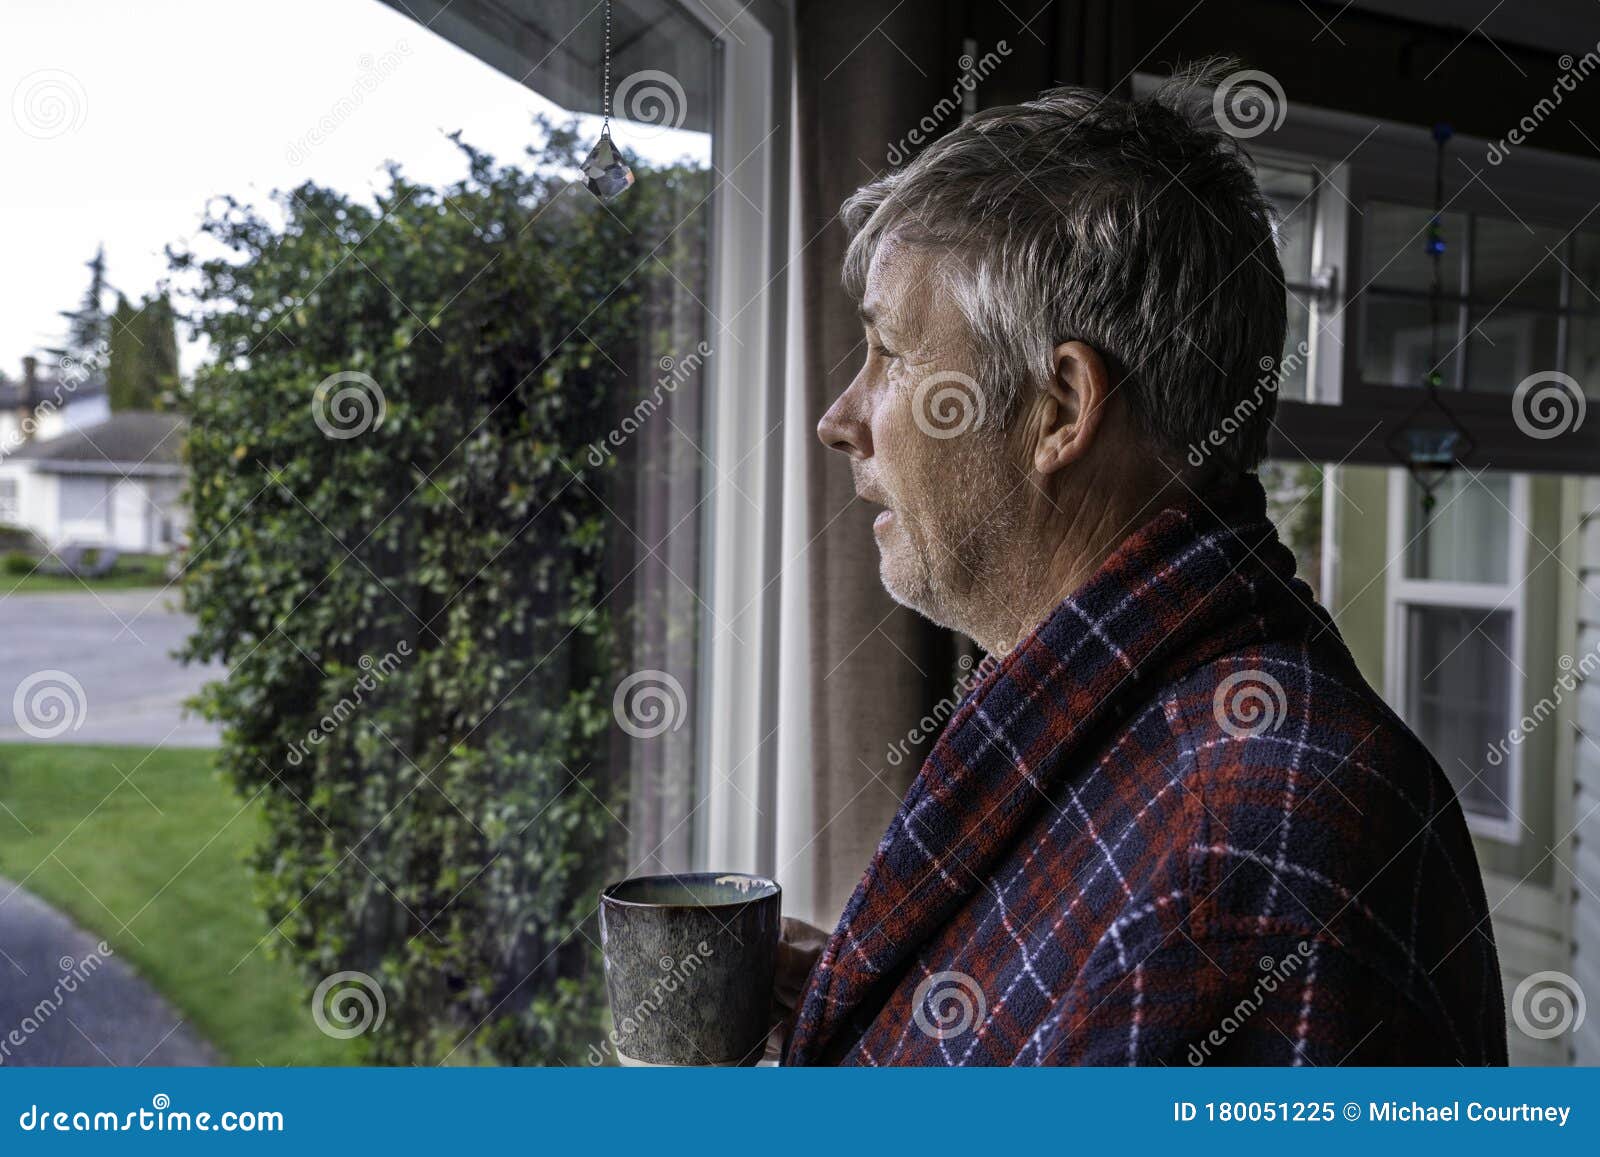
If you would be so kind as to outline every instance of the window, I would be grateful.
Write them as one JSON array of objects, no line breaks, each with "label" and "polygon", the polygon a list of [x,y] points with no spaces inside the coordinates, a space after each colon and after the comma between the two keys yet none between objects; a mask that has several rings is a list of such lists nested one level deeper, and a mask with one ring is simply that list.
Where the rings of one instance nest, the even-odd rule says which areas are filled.
[{"label": "window", "polygon": [[1281,361],[1280,397],[1293,400],[1328,401],[1338,399],[1339,340],[1342,326],[1336,309],[1337,261],[1344,244],[1337,176],[1318,166],[1286,159],[1264,159],[1257,162],[1258,181],[1276,216],[1274,228],[1287,289],[1287,330]]},{"label": "window", "polygon": [[0,522],[16,522],[19,517],[19,510],[17,492],[18,488],[16,478],[0,478]]},{"label": "window", "polygon": [[[1577,243],[1558,228],[1495,216],[1447,211],[1440,217],[1446,248],[1440,259],[1440,301],[1432,304],[1433,262],[1423,250],[1431,209],[1379,200],[1367,203],[1364,212],[1361,275],[1369,287],[1362,296],[1361,377],[1367,384],[1417,386],[1436,368],[1446,389],[1509,393],[1529,374],[1561,365],[1563,319],[1569,316],[1565,301],[1600,305],[1568,272],[1578,260]],[[1591,394],[1600,388],[1600,375],[1589,374],[1585,385]]]},{"label": "window", "polygon": [[111,514],[109,479],[93,475],[61,475],[58,480],[58,514],[61,530],[69,532],[73,527],[91,523],[109,529]]},{"label": "window", "polygon": [[1508,740],[1520,715],[1518,686],[1522,669],[1523,590],[1526,573],[1527,478],[1505,474],[1458,472],[1437,490],[1434,510],[1425,513],[1420,489],[1405,471],[1393,470],[1390,484],[1387,697],[1434,755],[1457,790],[1473,831],[1514,844],[1520,840],[1521,751]]}]

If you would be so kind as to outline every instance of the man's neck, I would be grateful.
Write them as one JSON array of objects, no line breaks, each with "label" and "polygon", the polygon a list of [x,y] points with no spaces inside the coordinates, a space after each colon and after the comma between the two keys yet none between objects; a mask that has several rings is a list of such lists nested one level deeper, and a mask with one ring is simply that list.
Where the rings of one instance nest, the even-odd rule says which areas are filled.
[{"label": "man's neck", "polygon": [[995,613],[984,615],[978,630],[966,632],[989,653],[1002,657],[1024,639],[1067,598],[1090,581],[1120,544],[1163,509],[1179,500],[1188,491],[1175,475],[1164,485],[1153,479],[1131,479],[1124,473],[1119,477],[1084,479],[1077,493],[1049,497],[1039,492],[1030,514],[1037,528],[1026,540],[1040,544],[1039,549],[1021,554],[1006,571],[1004,585],[985,606]]}]

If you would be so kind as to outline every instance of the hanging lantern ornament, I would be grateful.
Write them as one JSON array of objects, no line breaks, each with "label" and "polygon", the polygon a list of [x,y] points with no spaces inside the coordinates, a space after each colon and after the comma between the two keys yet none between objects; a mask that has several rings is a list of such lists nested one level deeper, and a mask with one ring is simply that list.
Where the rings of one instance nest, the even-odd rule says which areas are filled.
[{"label": "hanging lantern ornament", "polygon": [[1434,210],[1426,230],[1425,251],[1432,264],[1432,284],[1429,300],[1429,365],[1422,382],[1424,396],[1385,442],[1392,455],[1405,465],[1421,491],[1421,505],[1424,515],[1430,515],[1437,503],[1435,493],[1450,472],[1462,465],[1475,448],[1476,442],[1438,393],[1443,381],[1439,343],[1442,279],[1441,260],[1447,248],[1442,226],[1444,148],[1453,133],[1449,125],[1437,124],[1432,132],[1436,144]]},{"label": "hanging lantern ornament", "polygon": [[634,175],[611,137],[609,119],[611,92],[610,76],[611,56],[611,2],[606,0],[604,7],[603,90],[603,124],[600,138],[583,163],[583,170],[589,190],[600,199],[609,200],[621,194],[634,183]]}]

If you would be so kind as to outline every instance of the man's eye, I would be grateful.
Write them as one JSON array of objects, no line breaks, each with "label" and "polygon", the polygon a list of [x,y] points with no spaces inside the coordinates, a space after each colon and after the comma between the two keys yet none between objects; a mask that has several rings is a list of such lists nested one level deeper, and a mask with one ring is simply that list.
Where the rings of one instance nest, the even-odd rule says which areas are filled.
[{"label": "man's eye", "polygon": [[881,345],[877,345],[868,347],[871,351],[884,358],[890,360],[896,360],[901,356]]}]

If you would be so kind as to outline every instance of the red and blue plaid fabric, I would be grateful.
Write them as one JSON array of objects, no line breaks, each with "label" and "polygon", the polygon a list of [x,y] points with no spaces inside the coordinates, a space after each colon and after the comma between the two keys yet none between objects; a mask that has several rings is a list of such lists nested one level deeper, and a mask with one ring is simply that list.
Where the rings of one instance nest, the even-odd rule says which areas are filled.
[{"label": "red and blue plaid fabric", "polygon": [[1507,1054],[1498,961],[1478,866],[1461,809],[1435,760],[1367,684],[1267,519],[1262,486],[1254,479],[1166,510],[1141,529],[970,692],[927,757],[813,972],[788,1041],[785,1064],[1504,1064]]}]

